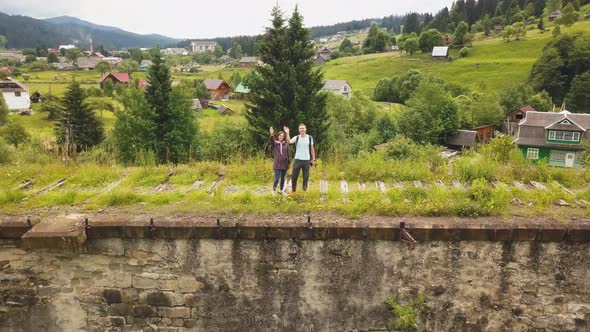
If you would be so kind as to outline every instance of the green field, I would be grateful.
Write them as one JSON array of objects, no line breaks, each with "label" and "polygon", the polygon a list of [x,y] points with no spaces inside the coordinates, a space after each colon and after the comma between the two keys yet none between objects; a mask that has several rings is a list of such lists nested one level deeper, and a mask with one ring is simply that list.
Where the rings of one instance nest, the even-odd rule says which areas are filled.
[{"label": "green field", "polygon": [[[523,40],[506,42],[500,37],[494,37],[474,41],[467,58],[458,58],[458,50],[452,50],[450,55],[454,60],[449,62],[431,60],[430,54],[401,55],[397,52],[384,53],[342,58],[328,62],[322,67],[325,79],[341,79],[349,81],[354,90],[360,90],[371,95],[376,84],[380,79],[402,74],[411,69],[417,69],[449,82],[470,88],[488,89],[492,91],[499,92],[512,85],[524,82],[528,79],[532,65],[541,53],[543,46],[552,39],[551,31],[541,33],[538,29],[527,31],[527,35]],[[590,33],[590,21],[580,22],[569,28],[562,27],[562,33],[573,33],[577,32]]]}]

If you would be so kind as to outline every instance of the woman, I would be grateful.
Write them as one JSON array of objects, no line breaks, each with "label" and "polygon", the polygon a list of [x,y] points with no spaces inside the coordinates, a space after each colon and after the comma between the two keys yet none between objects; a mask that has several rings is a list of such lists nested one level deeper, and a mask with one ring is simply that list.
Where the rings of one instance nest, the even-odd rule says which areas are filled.
[{"label": "woman", "polygon": [[270,126],[270,141],[273,152],[273,167],[274,171],[273,194],[274,195],[276,191],[278,185],[280,180],[280,191],[282,192],[284,188],[285,179],[286,173],[290,165],[290,161],[289,144],[285,136],[285,132],[280,131],[276,140],[274,134],[274,128]]}]

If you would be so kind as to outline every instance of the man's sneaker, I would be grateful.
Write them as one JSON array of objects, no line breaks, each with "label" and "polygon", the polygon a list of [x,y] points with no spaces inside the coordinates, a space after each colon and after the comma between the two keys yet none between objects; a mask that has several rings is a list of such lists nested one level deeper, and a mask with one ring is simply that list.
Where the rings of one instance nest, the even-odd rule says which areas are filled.
[{"label": "man's sneaker", "polygon": [[294,191],[290,191],[292,192],[289,192],[288,196],[290,197],[294,197],[298,194]]},{"label": "man's sneaker", "polygon": [[302,191],[301,194],[304,198],[306,195],[306,191]]}]

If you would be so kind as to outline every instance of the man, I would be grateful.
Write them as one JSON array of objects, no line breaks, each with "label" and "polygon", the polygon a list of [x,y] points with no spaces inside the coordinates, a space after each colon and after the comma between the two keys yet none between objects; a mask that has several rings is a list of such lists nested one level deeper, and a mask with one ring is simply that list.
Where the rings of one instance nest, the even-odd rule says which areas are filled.
[{"label": "man", "polygon": [[310,167],[315,164],[315,152],[313,138],[312,136],[306,134],[306,127],[303,123],[299,125],[299,135],[292,138],[289,137],[289,129],[285,128],[288,140],[290,144],[295,144],[295,155],[292,173],[292,190],[291,195],[296,194],[297,184],[299,174],[302,170],[303,176],[303,180],[302,189],[304,193],[307,192]]}]

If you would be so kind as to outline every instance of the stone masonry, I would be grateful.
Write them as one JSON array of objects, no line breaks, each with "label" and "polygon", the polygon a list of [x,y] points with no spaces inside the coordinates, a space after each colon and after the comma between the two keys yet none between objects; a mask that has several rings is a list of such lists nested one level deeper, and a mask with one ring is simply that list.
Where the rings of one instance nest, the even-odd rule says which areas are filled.
[{"label": "stone masonry", "polygon": [[293,240],[92,238],[86,241],[80,250],[56,249],[22,249],[20,240],[3,240],[0,249],[0,331],[363,331],[388,329],[392,317],[385,302],[389,296],[404,304],[423,292],[426,300],[420,327],[426,331],[590,331],[590,243],[540,242],[435,241],[418,243],[414,248],[404,242],[371,240]]}]

